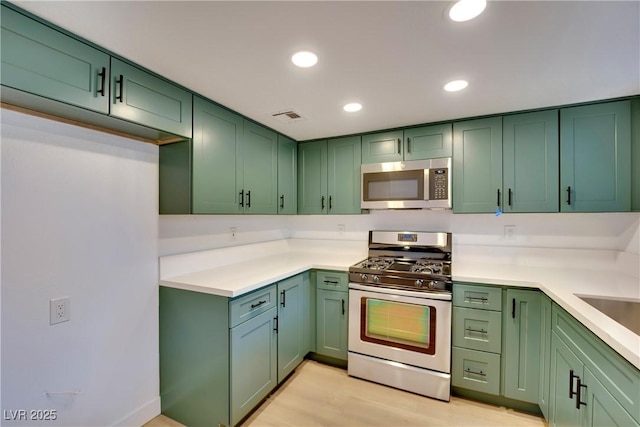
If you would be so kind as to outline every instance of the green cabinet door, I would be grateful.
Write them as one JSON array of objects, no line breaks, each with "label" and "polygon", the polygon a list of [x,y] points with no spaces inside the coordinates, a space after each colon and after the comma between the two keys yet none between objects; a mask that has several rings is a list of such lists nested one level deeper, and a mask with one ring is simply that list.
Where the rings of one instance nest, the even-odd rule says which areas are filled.
[{"label": "green cabinet door", "polygon": [[321,214],[326,213],[328,208],[327,191],[327,142],[324,140],[298,144],[298,214]]},{"label": "green cabinet door", "polygon": [[278,180],[277,184],[278,192],[278,214],[297,214],[297,143],[293,140],[279,134],[278,139],[278,157],[277,172]]},{"label": "green cabinet door", "polygon": [[347,347],[348,337],[347,333],[348,321],[348,292],[334,291],[322,289],[317,289],[317,308],[316,353],[327,356],[346,361],[347,359]]},{"label": "green cabinet door", "polygon": [[235,327],[230,330],[230,341],[231,345],[230,356],[231,373],[230,390],[231,425],[235,425],[263,400],[277,384],[277,337],[275,329],[277,311],[275,307]]},{"label": "green cabinet door", "polygon": [[504,387],[504,396],[510,398],[532,403],[538,403],[540,372],[541,342],[540,343],[541,311],[540,292],[514,289],[506,289],[505,306],[503,310],[504,349],[503,354],[503,371],[502,375]]},{"label": "green cabinet door", "polygon": [[582,389],[581,400],[586,403],[581,410],[585,411],[583,425],[587,427],[599,427],[603,426],[612,427],[636,427],[640,425],[620,404],[593,374],[588,368],[584,368],[584,382],[587,387]]},{"label": "green cabinet door", "polygon": [[304,287],[303,275],[301,274],[277,283],[278,301],[278,320],[277,324],[278,334],[278,383],[285,379],[302,361],[305,354],[303,348],[304,320],[304,315],[303,311],[304,302],[303,298],[305,294],[303,287]]},{"label": "green cabinet door", "polygon": [[362,163],[372,163],[398,161],[403,160],[403,153],[404,137],[402,129],[397,131],[381,132],[381,133],[362,135]]},{"label": "green cabinet door", "polygon": [[495,117],[491,118],[453,123],[453,212],[458,213],[487,213],[496,212],[502,205],[502,117]]},{"label": "green cabinet door", "polygon": [[557,109],[538,112],[504,116],[503,121],[503,212],[558,212],[559,174],[559,154],[558,113]]},{"label": "green cabinet door", "polygon": [[255,123],[244,120],[244,126],[242,150],[244,193],[245,197],[244,208],[244,213],[255,214],[277,214],[278,206],[277,174],[278,146],[277,134]]},{"label": "green cabinet door", "polygon": [[109,110],[109,84],[110,64],[108,55],[77,40],[2,5],[1,10],[1,84],[16,89],[106,114]]},{"label": "green cabinet door", "polygon": [[192,94],[178,87],[167,81],[154,76],[140,69],[111,57],[111,67],[110,98],[111,102],[110,115],[146,126],[189,138],[192,138]]},{"label": "green cabinet door", "polygon": [[243,186],[240,156],[243,130],[243,121],[242,117],[203,99],[195,96],[194,102],[193,170],[192,175],[193,213],[202,214],[210,214],[221,213],[230,214],[243,213],[239,192]]},{"label": "green cabinet door", "polygon": [[328,181],[327,189],[328,193],[328,213],[333,214],[359,214],[361,211],[360,204],[361,184],[360,186],[361,176],[360,168],[361,160],[361,138],[356,136],[329,140],[327,144],[328,169],[327,173]]},{"label": "green cabinet door", "polygon": [[551,342],[551,362],[550,367],[551,373],[550,392],[549,425],[561,427],[570,426],[580,426],[582,423],[581,411],[576,408],[576,396],[570,393],[576,391],[577,382],[575,376],[582,377],[583,367],[583,363],[555,333],[552,333]]},{"label": "green cabinet door", "polygon": [[405,129],[404,134],[405,141],[404,148],[404,160],[416,160],[446,157],[452,157],[452,123],[437,125]]},{"label": "green cabinet door", "polygon": [[550,420],[549,404],[550,382],[551,336],[551,301],[549,297],[541,293],[540,318],[540,358],[539,369],[540,377],[538,399],[538,404],[546,420]]},{"label": "green cabinet door", "polygon": [[561,199],[560,204],[562,212],[600,212],[629,211],[631,204],[631,124],[630,101],[615,102],[561,109],[561,132],[560,147],[561,169]]}]

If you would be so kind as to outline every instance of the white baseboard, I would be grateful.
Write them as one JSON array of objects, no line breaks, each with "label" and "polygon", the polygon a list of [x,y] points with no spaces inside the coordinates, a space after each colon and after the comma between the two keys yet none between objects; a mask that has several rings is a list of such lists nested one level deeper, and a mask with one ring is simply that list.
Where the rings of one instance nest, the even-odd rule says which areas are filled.
[{"label": "white baseboard", "polygon": [[161,401],[159,396],[158,396],[146,404],[119,420],[112,424],[113,426],[124,427],[139,427],[146,423],[157,416],[161,414]]}]

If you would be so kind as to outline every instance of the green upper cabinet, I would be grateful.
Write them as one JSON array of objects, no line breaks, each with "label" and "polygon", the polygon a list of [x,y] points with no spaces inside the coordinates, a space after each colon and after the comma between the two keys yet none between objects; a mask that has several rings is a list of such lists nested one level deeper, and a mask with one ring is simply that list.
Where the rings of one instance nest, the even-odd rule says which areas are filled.
[{"label": "green upper cabinet", "polygon": [[503,117],[503,212],[558,212],[559,152],[558,121],[558,110],[549,110],[538,112],[512,115]]},{"label": "green upper cabinet", "polygon": [[192,170],[193,213],[203,214],[220,213],[230,214],[242,213],[238,192],[243,186],[241,155],[241,147],[243,132],[243,121],[242,117],[203,99],[194,97],[194,124]]},{"label": "green upper cabinet", "polygon": [[362,163],[373,163],[399,161],[403,160],[403,155],[404,135],[402,130],[363,135],[362,138]]},{"label": "green upper cabinet", "polygon": [[193,205],[192,212],[200,214],[238,214],[242,213],[265,214],[277,214],[277,195],[278,141],[275,133],[261,126],[255,124],[211,102],[195,97],[194,102],[194,129],[192,161],[193,165],[192,179]]},{"label": "green upper cabinet", "polygon": [[328,183],[327,187],[328,193],[328,213],[333,214],[347,214],[360,213],[360,194],[361,188],[360,184],[361,176],[360,170],[361,158],[361,141],[359,136],[328,140],[327,144],[328,168]]},{"label": "green upper cabinet", "polygon": [[433,125],[394,131],[362,135],[362,163],[375,163],[408,160],[418,160],[443,157],[450,157],[452,153],[452,124]]},{"label": "green upper cabinet", "polygon": [[495,117],[491,118],[453,123],[453,209],[455,213],[487,213],[494,212],[501,207],[502,201],[501,195],[502,181],[502,117]]},{"label": "green upper cabinet", "polygon": [[504,397],[537,404],[539,396],[541,341],[541,296],[539,291],[533,291],[514,289],[507,289],[503,314],[503,326],[504,340],[503,363],[502,367],[503,371]]},{"label": "green upper cabinet", "polygon": [[452,123],[436,125],[405,129],[404,134],[405,141],[404,148],[404,160],[418,160],[445,157],[452,157]]},{"label": "green upper cabinet", "polygon": [[360,175],[361,143],[360,136],[335,139],[299,144],[298,149],[298,214],[343,214],[360,213]]},{"label": "green upper cabinet", "polygon": [[109,110],[109,55],[2,5],[1,12],[1,61],[2,65],[1,84],[16,89],[106,114]]},{"label": "green upper cabinet", "polygon": [[561,141],[560,145],[561,171],[561,212],[600,212],[629,211],[631,207],[631,114],[630,101],[614,102],[561,109]]},{"label": "green upper cabinet", "polygon": [[318,214],[327,212],[326,193],[327,195],[327,145],[326,141],[314,141],[314,142],[299,144],[298,147],[298,213],[303,214]]},{"label": "green upper cabinet", "polygon": [[243,171],[243,187],[240,191],[244,191],[244,213],[255,214],[277,214],[278,204],[277,176],[278,144],[277,134],[255,123],[244,120],[244,128],[242,149]]},{"label": "green upper cabinet", "polygon": [[111,115],[133,122],[189,138],[192,138],[192,94],[166,81],[116,59],[111,58]]},{"label": "green upper cabinet", "polygon": [[278,139],[278,155],[277,174],[278,180],[277,184],[278,192],[278,214],[297,214],[297,143],[293,140],[279,134]]}]

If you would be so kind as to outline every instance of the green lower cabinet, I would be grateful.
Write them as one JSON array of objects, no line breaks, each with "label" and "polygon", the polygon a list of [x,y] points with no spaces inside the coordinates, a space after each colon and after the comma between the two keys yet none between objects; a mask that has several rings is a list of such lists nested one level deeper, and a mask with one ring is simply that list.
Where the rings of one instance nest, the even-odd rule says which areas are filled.
[{"label": "green lower cabinet", "polygon": [[452,386],[494,395],[499,395],[500,389],[500,364],[501,356],[498,354],[455,347],[452,348]]},{"label": "green lower cabinet", "polygon": [[277,335],[276,331],[277,309],[273,308],[235,327],[230,330],[230,391],[231,425],[235,425],[240,421],[255,407],[260,403],[277,384]]},{"label": "green lower cabinet", "polygon": [[550,298],[544,294],[540,294],[541,301],[540,308],[540,356],[539,369],[540,377],[538,399],[538,405],[546,420],[550,420],[549,407],[550,379],[551,339],[551,310],[552,304]]},{"label": "green lower cabinet", "polygon": [[619,355],[575,319],[556,304],[552,302],[551,325],[551,353],[550,366],[549,423],[554,426],[577,425],[588,426],[637,426],[640,422],[640,371]]},{"label": "green lower cabinet", "polygon": [[197,427],[204,427],[230,424],[229,381],[230,377],[229,354],[229,298],[184,290],[169,288],[161,286],[159,290],[159,345],[161,410],[164,415],[185,425]]},{"label": "green lower cabinet", "polygon": [[584,407],[584,425],[590,427],[605,426],[632,427],[640,425],[637,421],[632,418],[629,414],[595,376],[588,368],[584,368],[584,382],[587,386],[583,393],[583,398],[586,403]]},{"label": "green lower cabinet", "polygon": [[347,333],[348,321],[348,292],[336,291],[321,289],[317,289],[317,322],[316,353],[320,355],[326,356],[345,361],[347,360],[348,346],[348,337]]},{"label": "green lower cabinet", "polygon": [[533,291],[514,289],[507,289],[503,312],[504,348],[503,353],[502,376],[504,387],[503,393],[505,397],[531,403],[537,404],[539,395],[541,344],[540,340],[541,314],[541,295],[539,291]]},{"label": "green lower cabinet", "polygon": [[580,360],[569,348],[554,332],[551,339],[551,365],[550,414],[549,423],[553,426],[582,426],[580,410],[576,408],[576,397],[573,393],[577,384],[574,375],[580,377],[582,374],[584,365]]},{"label": "green lower cabinet", "polygon": [[539,291],[524,290],[485,285],[465,283],[454,283],[453,293],[452,340],[452,385],[456,393],[498,404],[538,413],[540,370],[540,300],[541,296]]},{"label": "green lower cabinet", "polygon": [[307,352],[305,346],[305,337],[308,333],[308,325],[305,321],[305,300],[308,296],[308,272],[282,281],[277,284],[278,300],[278,318],[277,322],[278,344],[278,384],[287,377],[302,361]]}]

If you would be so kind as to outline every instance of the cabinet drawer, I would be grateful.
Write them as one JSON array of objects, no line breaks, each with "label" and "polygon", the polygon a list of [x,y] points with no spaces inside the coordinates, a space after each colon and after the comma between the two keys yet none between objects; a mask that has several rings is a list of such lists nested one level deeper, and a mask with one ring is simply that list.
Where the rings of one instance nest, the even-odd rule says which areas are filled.
[{"label": "cabinet drawer", "polygon": [[229,319],[231,328],[252,318],[276,306],[276,284],[260,289],[249,294],[230,301]]},{"label": "cabinet drawer", "polygon": [[552,329],[563,342],[573,351],[608,391],[636,420],[640,423],[640,371],[618,354],[568,313],[554,303],[552,307]]},{"label": "cabinet drawer", "polygon": [[456,306],[480,309],[497,311],[501,311],[502,301],[502,289],[498,287],[481,286],[460,284],[454,284],[453,291],[453,305]]},{"label": "cabinet drawer", "polygon": [[496,395],[499,395],[500,381],[500,355],[455,347],[452,348],[452,385],[458,387]]},{"label": "cabinet drawer", "polygon": [[348,274],[344,272],[328,271],[318,271],[316,284],[317,284],[317,289],[322,289],[347,292],[348,290]]},{"label": "cabinet drawer", "polygon": [[502,330],[501,313],[496,311],[482,310],[473,309],[458,307],[453,307],[452,333],[454,346],[495,353],[501,353],[501,344]]}]

